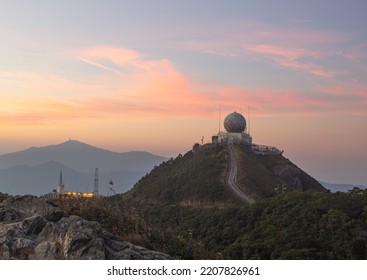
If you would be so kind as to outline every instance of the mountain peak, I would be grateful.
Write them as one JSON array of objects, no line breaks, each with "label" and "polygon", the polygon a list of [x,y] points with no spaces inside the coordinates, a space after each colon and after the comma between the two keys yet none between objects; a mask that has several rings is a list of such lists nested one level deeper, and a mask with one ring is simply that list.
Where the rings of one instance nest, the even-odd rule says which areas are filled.
[{"label": "mountain peak", "polygon": [[77,140],[70,139],[66,141],[61,143],[61,144],[58,145],[70,145],[77,144],[81,144],[88,145],[84,143]]},{"label": "mountain peak", "polygon": [[83,142],[76,140],[74,140],[70,139],[66,141],[59,144],[47,146],[50,147],[58,148],[75,149],[86,148],[93,149],[97,149],[104,150],[104,149],[96,147],[93,146]]}]

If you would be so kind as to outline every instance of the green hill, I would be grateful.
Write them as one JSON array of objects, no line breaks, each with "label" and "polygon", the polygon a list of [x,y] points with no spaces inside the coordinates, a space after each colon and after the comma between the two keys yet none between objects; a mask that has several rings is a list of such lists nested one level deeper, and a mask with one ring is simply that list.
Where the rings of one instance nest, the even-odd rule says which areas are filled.
[{"label": "green hill", "polygon": [[225,181],[227,162],[227,155],[225,149],[220,146],[211,146],[194,153],[191,151],[182,156],[180,155],[176,158],[165,162],[156,167],[148,174],[138,181],[136,185],[124,196],[132,200],[147,203],[179,203],[184,205],[203,204],[227,203],[236,201],[236,197],[223,187]]},{"label": "green hill", "polygon": [[[228,146],[223,145],[207,144],[197,151],[190,151],[183,155],[165,162],[156,167],[139,181],[124,197],[137,202],[158,204],[170,203],[184,205],[199,205],[203,206],[236,205],[243,203],[239,197],[229,188],[227,182],[230,165]],[[273,196],[282,191],[320,191],[325,190],[318,182],[280,154],[256,154],[249,146],[243,145],[234,146],[237,159],[238,174],[237,179],[237,185],[241,191],[248,194],[256,201]]]},{"label": "green hill", "polygon": [[[57,202],[64,210],[100,222],[112,232],[119,235],[124,239],[151,249],[169,254],[176,259],[367,259],[367,191],[356,188],[347,193],[329,193],[315,180],[279,153],[256,153],[247,146],[205,145],[195,152],[191,151],[161,164],[144,177],[127,193],[94,200],[92,205],[79,204],[72,200]],[[228,185],[229,172],[233,167],[233,152],[237,161],[237,178],[236,183],[240,189],[250,195],[256,202],[247,204],[237,196]]]}]

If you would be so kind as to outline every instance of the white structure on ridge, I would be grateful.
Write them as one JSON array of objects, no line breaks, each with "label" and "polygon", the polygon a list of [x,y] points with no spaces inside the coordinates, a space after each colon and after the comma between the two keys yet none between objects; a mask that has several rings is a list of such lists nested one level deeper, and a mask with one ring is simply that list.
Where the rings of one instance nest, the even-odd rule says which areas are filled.
[{"label": "white structure on ridge", "polygon": [[247,125],[246,120],[243,115],[236,112],[233,112],[226,117],[224,121],[224,127],[227,132],[220,132],[216,135],[212,137],[212,143],[240,143],[252,145],[252,138],[247,131]]},{"label": "white structure on ridge", "polygon": [[64,189],[65,187],[63,182],[63,178],[62,171],[60,171],[59,178],[59,182],[57,190],[57,192],[60,196],[61,195],[64,193]]}]

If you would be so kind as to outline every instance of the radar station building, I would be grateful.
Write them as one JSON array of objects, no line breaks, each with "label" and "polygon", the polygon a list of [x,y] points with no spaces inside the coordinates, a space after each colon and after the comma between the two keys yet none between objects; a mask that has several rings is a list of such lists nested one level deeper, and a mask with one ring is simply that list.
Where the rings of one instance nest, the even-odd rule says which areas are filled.
[{"label": "radar station building", "polygon": [[225,143],[230,144],[234,143],[239,144],[245,144],[252,145],[252,138],[247,131],[247,125],[246,120],[242,114],[235,112],[227,115],[224,121],[224,127],[226,132],[219,131],[219,133],[212,137],[212,143]]}]

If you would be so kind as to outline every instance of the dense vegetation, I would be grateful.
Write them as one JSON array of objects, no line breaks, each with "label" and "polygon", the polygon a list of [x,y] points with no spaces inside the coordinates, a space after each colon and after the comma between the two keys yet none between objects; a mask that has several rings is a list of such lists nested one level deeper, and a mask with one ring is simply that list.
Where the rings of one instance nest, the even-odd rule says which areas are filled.
[{"label": "dense vegetation", "polygon": [[[228,152],[225,145],[215,145],[207,144],[195,152],[190,151],[183,155],[162,163],[141,179],[124,197],[136,201],[147,203],[173,203],[181,205],[211,206],[230,205],[237,205],[241,202],[226,186],[226,177],[229,166],[228,159]],[[317,181],[281,155],[275,154],[258,155],[247,145],[235,145],[238,161],[238,177],[237,181],[240,188],[257,200],[265,199],[275,195],[275,187],[284,185],[289,190],[296,190],[303,191],[307,190],[320,191],[326,190]]]},{"label": "dense vegetation", "polygon": [[160,250],[170,254],[175,258],[190,259],[224,258],[231,259],[366,259],[367,225],[367,191],[356,189],[348,193],[302,192],[290,192],[250,206],[214,207],[186,207],[170,204],[161,205],[135,204],[135,208],[127,204],[117,196],[101,200],[92,207],[75,207],[71,212],[81,215],[89,219],[99,221],[112,231],[124,238],[155,250]]},{"label": "dense vegetation", "polygon": [[270,197],[275,194],[274,190],[276,186],[285,185],[288,190],[309,191],[307,190],[318,191],[323,191],[324,189],[318,181],[303,171],[288,159],[278,154],[273,154],[259,155],[255,153],[245,145],[241,145],[237,147],[238,157],[238,181],[240,185],[245,186],[246,191],[250,192],[257,198]]},{"label": "dense vegetation", "polygon": [[182,156],[181,155],[176,158],[162,163],[145,176],[124,196],[135,201],[141,201],[145,203],[177,203],[183,205],[206,205],[236,203],[241,202],[233,194],[223,187],[226,173],[227,163],[227,153],[224,147],[219,145],[215,146],[209,145],[195,153],[191,151]]},{"label": "dense vegetation", "polygon": [[[245,205],[224,185],[228,166],[228,154],[224,145],[206,145],[195,152],[191,151],[161,164],[144,177],[126,194],[86,201],[80,200],[58,200],[58,205],[68,212],[102,223],[109,230],[124,239],[151,249],[164,252],[178,259],[348,259],[366,259],[367,223],[367,190],[355,189],[348,193],[329,193],[314,179],[281,155],[270,154],[264,155],[255,154],[248,146],[237,146],[238,166],[238,183],[252,193],[258,202],[252,205]],[[274,191],[277,185],[285,185],[288,190],[284,193]]]}]

